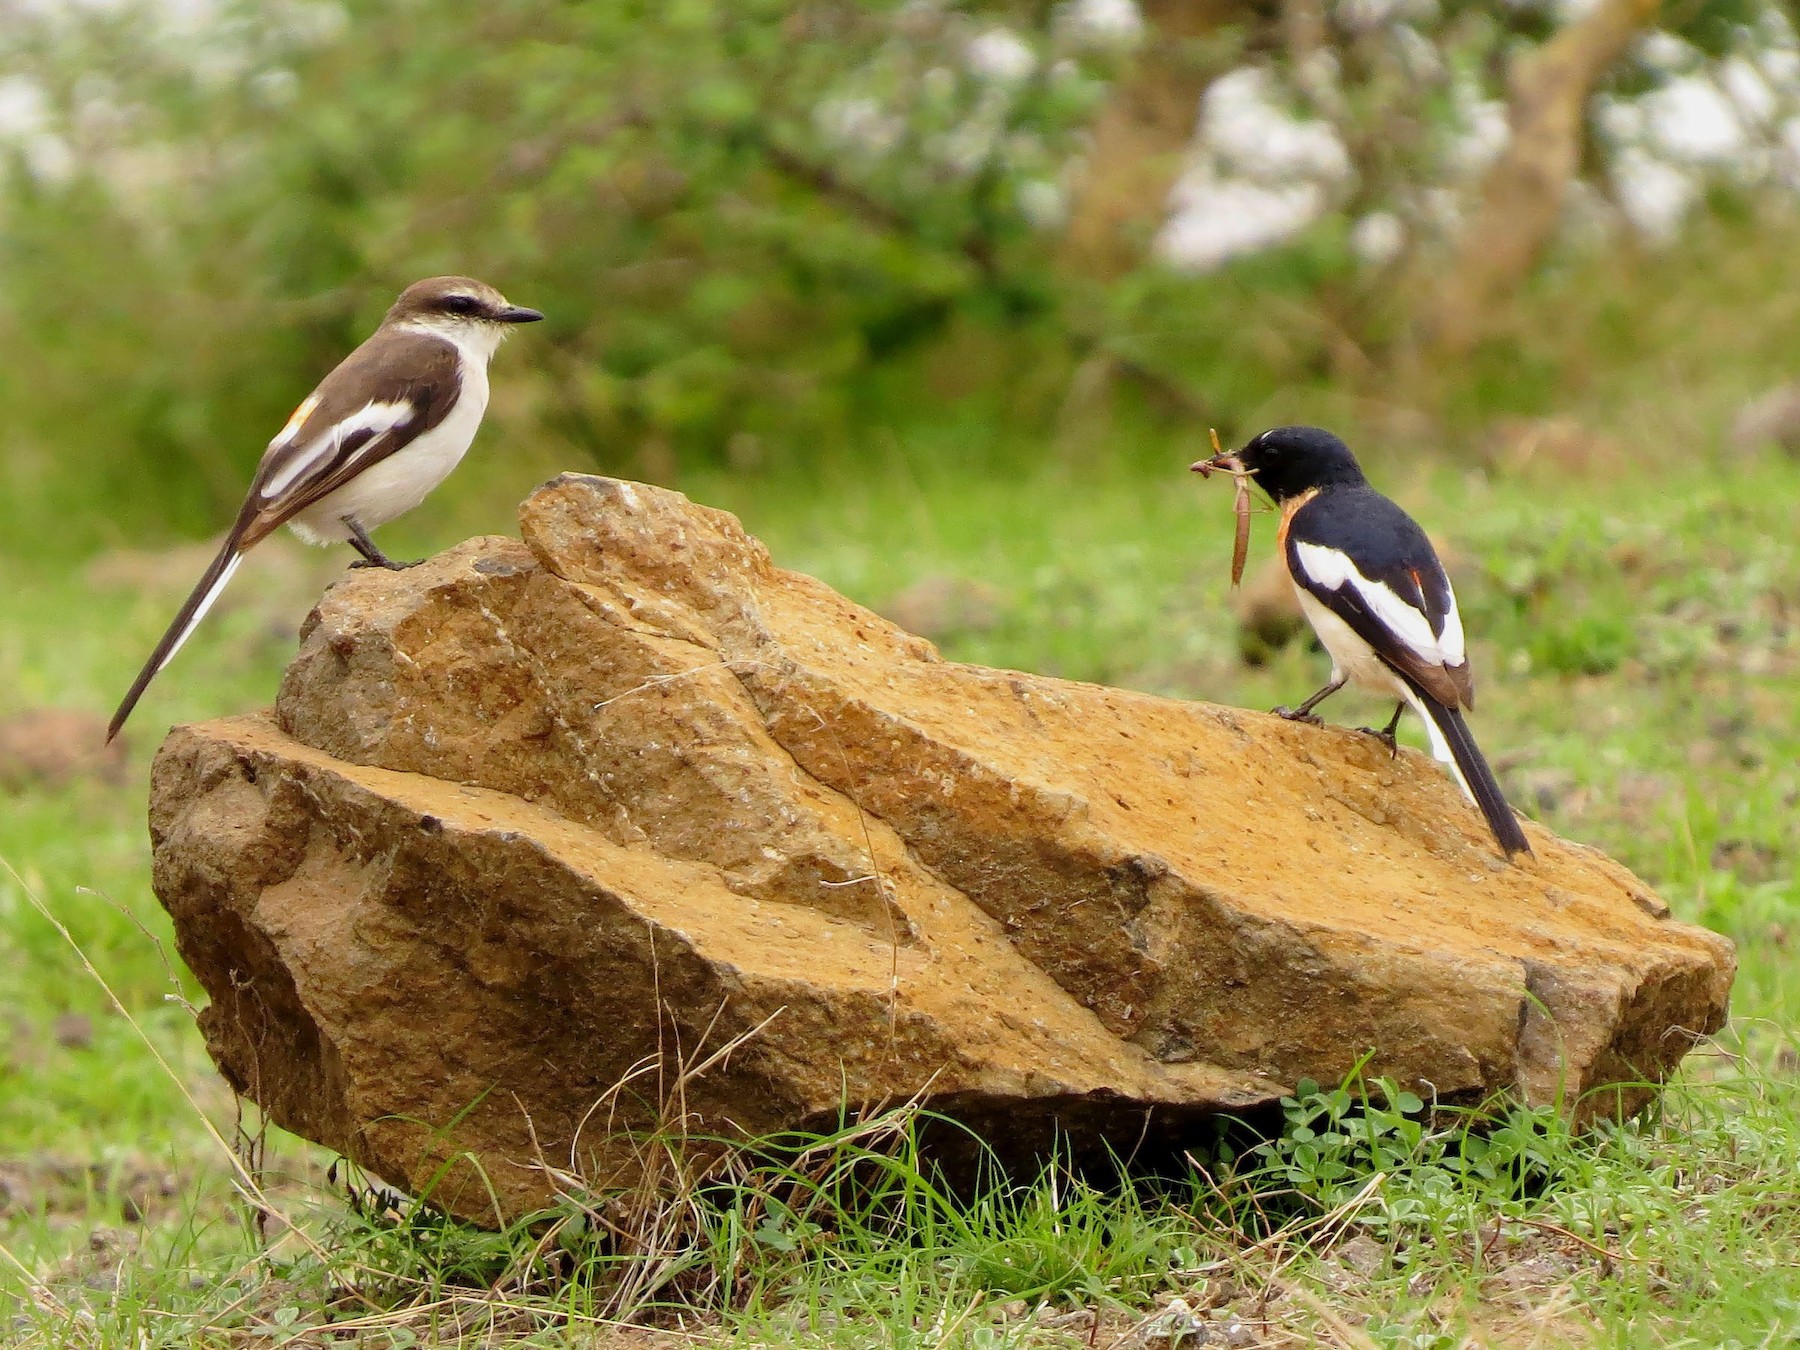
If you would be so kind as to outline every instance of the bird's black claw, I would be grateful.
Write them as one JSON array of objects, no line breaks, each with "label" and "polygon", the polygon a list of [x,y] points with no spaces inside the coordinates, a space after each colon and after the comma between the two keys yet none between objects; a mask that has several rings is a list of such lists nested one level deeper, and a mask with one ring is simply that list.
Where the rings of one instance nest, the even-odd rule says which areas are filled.
[{"label": "bird's black claw", "polygon": [[1271,710],[1272,714],[1287,720],[1303,723],[1314,726],[1324,726],[1323,720],[1320,716],[1307,712],[1301,712],[1284,705],[1278,706]]},{"label": "bird's black claw", "polygon": [[379,559],[358,558],[347,565],[352,569],[362,569],[379,568],[392,571],[403,571],[419,565],[424,561],[423,559],[410,562],[400,562],[383,557]]},{"label": "bird's black claw", "polygon": [[1397,758],[1398,750],[1397,737],[1393,731],[1364,726],[1357,729],[1362,733],[1373,737],[1384,744],[1390,750],[1390,756]]}]

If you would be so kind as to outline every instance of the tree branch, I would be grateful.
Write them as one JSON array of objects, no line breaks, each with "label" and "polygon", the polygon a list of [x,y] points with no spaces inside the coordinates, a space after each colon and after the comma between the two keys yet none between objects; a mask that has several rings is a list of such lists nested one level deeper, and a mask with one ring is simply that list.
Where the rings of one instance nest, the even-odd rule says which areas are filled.
[{"label": "tree branch", "polygon": [[1579,167],[1585,109],[1595,84],[1624,53],[1630,42],[1658,13],[1660,0],[1603,0],[1585,17],[1565,27],[1542,46],[1517,58],[1510,72],[1509,142],[1483,179],[1478,206],[1428,320],[1427,335],[1446,353],[1457,356],[1470,350],[1486,331],[1493,307],[1519,286],[1555,233],[1569,184]]}]

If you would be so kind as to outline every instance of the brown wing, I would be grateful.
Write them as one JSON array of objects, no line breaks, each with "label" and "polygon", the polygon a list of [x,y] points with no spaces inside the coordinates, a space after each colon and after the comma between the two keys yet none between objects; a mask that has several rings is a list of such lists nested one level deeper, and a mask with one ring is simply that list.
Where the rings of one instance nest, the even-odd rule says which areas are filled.
[{"label": "brown wing", "polygon": [[460,394],[460,356],[449,341],[412,330],[383,327],[330,372],[270,444],[259,466],[236,527],[239,547],[248,547],[352,478],[444,421]]},{"label": "brown wing", "polygon": [[[1466,662],[1458,666],[1447,666],[1443,668],[1460,696],[1461,706],[1472,711],[1475,705],[1474,692],[1474,682],[1470,665]],[[1448,706],[1457,706],[1454,702]]]}]

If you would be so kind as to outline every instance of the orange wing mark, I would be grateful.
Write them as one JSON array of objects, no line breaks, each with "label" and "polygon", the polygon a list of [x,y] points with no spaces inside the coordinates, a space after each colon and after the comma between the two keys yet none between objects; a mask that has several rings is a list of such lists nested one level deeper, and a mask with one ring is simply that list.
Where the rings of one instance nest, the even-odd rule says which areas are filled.
[{"label": "orange wing mark", "polygon": [[316,393],[307,397],[293,412],[281,430],[271,443],[271,447],[284,445],[296,435],[318,405],[319,397]]}]

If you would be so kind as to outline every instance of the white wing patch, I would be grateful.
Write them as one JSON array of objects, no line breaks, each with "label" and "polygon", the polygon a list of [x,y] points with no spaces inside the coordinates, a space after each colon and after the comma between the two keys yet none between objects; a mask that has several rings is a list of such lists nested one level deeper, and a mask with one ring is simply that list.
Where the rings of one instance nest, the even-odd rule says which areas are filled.
[{"label": "white wing patch", "polygon": [[1362,574],[1352,559],[1342,552],[1325,546],[1296,541],[1294,547],[1299,563],[1312,581],[1325,590],[1352,589],[1387,630],[1427,665],[1462,666],[1466,660],[1464,633],[1453,594],[1444,620],[1442,636],[1434,633],[1428,615],[1401,597],[1385,583],[1373,581]]},{"label": "white wing patch", "polygon": [[[409,401],[383,402],[372,401],[323,431],[271,474],[258,493],[266,501],[279,497],[303,478],[334,471],[337,466],[343,441],[360,430],[376,434],[358,450],[363,454],[383,436],[410,420],[416,413],[416,406]],[[315,396],[303,403],[282,433],[270,445],[270,454],[284,448],[317,401]]]}]

